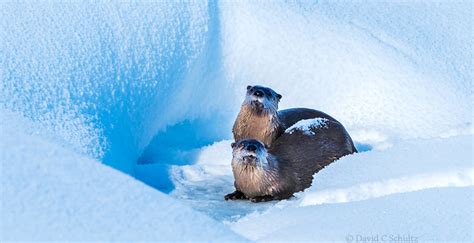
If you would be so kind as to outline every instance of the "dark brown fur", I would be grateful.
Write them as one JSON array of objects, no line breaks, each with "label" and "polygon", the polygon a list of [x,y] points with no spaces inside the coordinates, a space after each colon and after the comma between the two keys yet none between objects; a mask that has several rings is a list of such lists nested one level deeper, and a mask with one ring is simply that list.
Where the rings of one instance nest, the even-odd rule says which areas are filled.
[{"label": "dark brown fur", "polygon": [[295,172],[298,176],[298,186],[295,191],[301,191],[312,185],[313,175],[334,161],[346,155],[357,152],[349,135],[343,126],[338,121],[327,120],[324,126],[310,129],[316,134],[308,135],[300,130],[294,130],[291,134],[287,133],[283,133],[274,143],[272,147],[268,150],[268,153],[274,155],[284,167],[289,168]]},{"label": "dark brown fur", "polygon": [[[313,175],[329,164],[343,156],[356,152],[351,139],[347,132],[339,122],[326,118],[324,126],[314,127],[310,129],[314,134],[309,135],[300,130],[296,129],[289,133],[283,133],[279,138],[275,140],[272,147],[268,150],[262,146],[258,148],[263,151],[257,154],[264,154],[267,162],[264,166],[259,168],[258,175],[251,173],[252,167],[247,174],[243,173],[239,159],[234,155],[233,168],[235,179],[236,192],[226,195],[225,199],[250,199],[255,202],[289,198],[296,192],[301,191],[311,186]],[[236,147],[240,144],[256,143],[252,140],[238,141]],[[238,152],[234,147],[234,153]]]}]

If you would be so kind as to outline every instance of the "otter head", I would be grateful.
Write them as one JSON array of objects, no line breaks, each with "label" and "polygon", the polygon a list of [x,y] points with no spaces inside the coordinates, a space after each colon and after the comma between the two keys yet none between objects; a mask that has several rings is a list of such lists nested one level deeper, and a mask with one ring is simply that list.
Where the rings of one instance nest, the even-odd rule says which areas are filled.
[{"label": "otter head", "polygon": [[258,114],[276,114],[278,108],[278,104],[282,96],[270,88],[256,85],[257,86],[253,86],[247,86],[246,97],[243,104],[249,107],[253,110]]},{"label": "otter head", "polygon": [[233,153],[233,162],[240,166],[249,167],[255,167],[264,168],[268,165],[267,156],[268,156],[266,147],[263,143],[257,140],[253,139],[245,139],[232,143]]}]

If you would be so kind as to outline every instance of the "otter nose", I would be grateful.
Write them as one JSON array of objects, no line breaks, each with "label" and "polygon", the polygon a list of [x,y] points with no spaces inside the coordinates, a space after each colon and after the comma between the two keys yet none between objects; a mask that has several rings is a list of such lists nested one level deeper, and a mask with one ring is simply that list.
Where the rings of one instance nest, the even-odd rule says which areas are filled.
[{"label": "otter nose", "polygon": [[263,95],[264,95],[262,91],[258,90],[254,92],[254,95],[258,97],[263,97]]},{"label": "otter nose", "polygon": [[251,144],[247,146],[247,150],[250,151],[256,151],[257,149],[257,147],[255,145]]}]

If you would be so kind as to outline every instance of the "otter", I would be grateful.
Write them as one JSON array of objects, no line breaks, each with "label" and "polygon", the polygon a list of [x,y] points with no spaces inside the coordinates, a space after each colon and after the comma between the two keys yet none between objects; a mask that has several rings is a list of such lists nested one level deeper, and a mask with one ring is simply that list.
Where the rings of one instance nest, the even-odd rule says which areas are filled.
[{"label": "otter", "polygon": [[232,143],[233,152],[232,167],[235,180],[234,185],[236,190],[232,193],[226,195],[224,200],[249,199],[253,202],[257,202],[286,199],[292,196],[295,192],[302,191],[312,185],[313,175],[334,161],[346,155],[356,152],[352,141],[348,133],[339,122],[325,118],[313,118],[299,121],[284,131],[282,135],[274,141],[272,147],[268,148],[262,141],[251,139],[245,139]]},{"label": "otter", "polygon": [[282,96],[270,88],[257,85],[255,86],[248,85],[245,99],[242,104],[240,111],[234,123],[232,131],[235,141],[246,139],[255,139],[263,142],[267,147],[271,147],[273,142],[288,128],[300,120],[314,118],[324,118],[338,123],[338,121],[326,113],[312,109],[304,108],[294,108],[278,111],[278,105]]}]

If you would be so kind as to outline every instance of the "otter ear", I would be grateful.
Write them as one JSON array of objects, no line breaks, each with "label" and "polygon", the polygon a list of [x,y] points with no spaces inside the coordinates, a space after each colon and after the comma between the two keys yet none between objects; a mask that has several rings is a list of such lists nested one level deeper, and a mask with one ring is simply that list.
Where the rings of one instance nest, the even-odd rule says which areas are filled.
[{"label": "otter ear", "polygon": [[251,89],[252,87],[253,86],[249,85],[247,86],[247,90]]},{"label": "otter ear", "polygon": [[235,148],[236,147],[236,143],[234,142],[232,142],[231,145],[232,148]]},{"label": "otter ear", "polygon": [[278,99],[279,101],[282,97],[282,95],[278,94],[276,96]]}]

